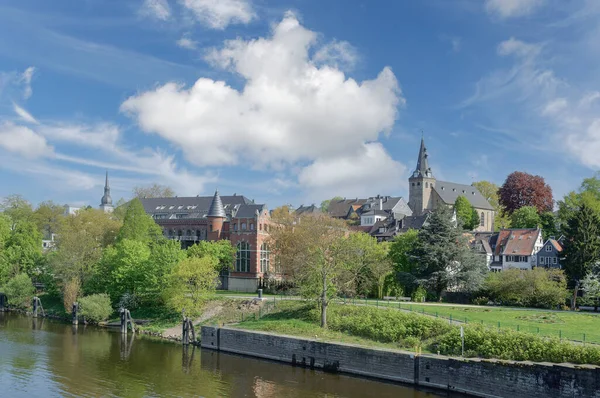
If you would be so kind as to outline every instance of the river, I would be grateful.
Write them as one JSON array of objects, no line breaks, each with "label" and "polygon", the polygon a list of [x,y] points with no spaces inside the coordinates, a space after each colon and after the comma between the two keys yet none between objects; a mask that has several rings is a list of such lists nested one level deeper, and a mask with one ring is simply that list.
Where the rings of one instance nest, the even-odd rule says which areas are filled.
[{"label": "river", "polygon": [[411,387],[299,368],[273,362],[253,359],[191,347],[186,350],[180,345],[144,336],[122,335],[114,331],[82,325],[76,328],[70,325],[42,318],[35,319],[17,314],[0,313],[0,397],[246,397],[275,398],[345,397],[418,398],[442,396],[417,390]]}]

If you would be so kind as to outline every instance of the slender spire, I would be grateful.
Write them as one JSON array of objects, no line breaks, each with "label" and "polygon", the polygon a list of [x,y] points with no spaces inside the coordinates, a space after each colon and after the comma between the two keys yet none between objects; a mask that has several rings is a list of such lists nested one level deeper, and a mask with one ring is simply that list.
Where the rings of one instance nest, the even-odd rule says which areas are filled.
[{"label": "slender spire", "polygon": [[108,171],[106,171],[105,187],[105,191],[108,188],[109,189]]},{"label": "slender spire", "polygon": [[431,169],[428,164],[428,156],[424,141],[424,137],[422,136],[420,148],[416,168],[413,174],[413,177],[432,177]]},{"label": "slender spire", "polygon": [[220,198],[218,190],[216,190],[208,211],[207,216],[208,217],[216,217],[225,218],[227,217],[223,206],[221,198]]},{"label": "slender spire", "polygon": [[112,206],[112,199],[110,194],[110,190],[108,176],[108,172],[106,172],[106,177],[105,181],[104,194],[101,199],[101,206]]}]

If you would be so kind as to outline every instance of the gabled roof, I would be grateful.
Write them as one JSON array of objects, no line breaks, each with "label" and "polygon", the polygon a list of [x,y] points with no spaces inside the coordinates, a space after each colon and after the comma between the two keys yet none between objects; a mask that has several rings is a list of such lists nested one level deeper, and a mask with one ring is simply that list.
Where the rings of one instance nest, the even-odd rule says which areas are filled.
[{"label": "gabled roof", "polygon": [[499,233],[494,253],[496,255],[515,255],[528,256],[533,254],[535,245],[541,233],[541,229],[502,229]]},{"label": "gabled roof", "polygon": [[372,210],[362,213],[361,212],[361,216],[373,216],[378,215],[387,217],[391,214],[387,211],[385,210],[381,210],[375,209],[377,210]]},{"label": "gabled roof", "polygon": [[553,239],[550,239],[546,242],[550,242],[554,247],[557,252],[561,252],[563,251],[563,247],[562,246],[557,240]]},{"label": "gabled roof", "polygon": [[317,213],[321,213],[320,209],[314,205],[306,206],[301,205],[298,209],[295,210],[296,215],[308,214]]},{"label": "gabled roof", "polygon": [[356,198],[357,199],[345,199],[333,201],[330,202],[327,213],[333,217],[337,217],[342,218],[347,216],[352,205],[363,205],[368,200],[364,199],[360,199]]},{"label": "gabled roof", "polygon": [[252,218],[256,217],[257,210],[259,214],[266,209],[266,205],[262,204],[243,204],[239,206],[237,212],[232,217],[239,218]]},{"label": "gabled roof", "polygon": [[410,229],[421,229],[425,223],[426,223],[430,213],[425,213],[418,216],[408,216],[404,217],[401,221],[401,228],[402,232],[406,232]]},{"label": "gabled roof", "polygon": [[459,196],[465,196],[474,208],[489,210],[495,210],[483,196],[476,187],[468,185],[452,183],[451,182],[437,181],[434,186],[434,190],[446,204],[453,205],[458,197]]}]

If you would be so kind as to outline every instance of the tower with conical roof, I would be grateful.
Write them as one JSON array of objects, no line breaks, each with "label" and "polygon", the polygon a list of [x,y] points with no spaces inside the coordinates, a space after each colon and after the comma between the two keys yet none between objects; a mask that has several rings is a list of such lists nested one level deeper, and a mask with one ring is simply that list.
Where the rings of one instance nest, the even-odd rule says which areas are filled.
[{"label": "tower with conical roof", "polygon": [[416,168],[409,178],[409,206],[413,212],[413,215],[421,215],[427,210],[433,210],[432,195],[432,188],[434,187],[436,180],[434,177],[428,164],[428,156],[423,137],[422,138]]},{"label": "tower with conical roof", "polygon": [[207,214],[208,224],[208,240],[213,241],[219,240],[221,237],[221,233],[223,226],[223,224],[227,217],[224,208],[222,201],[219,194],[218,190],[216,190],[212,200]]},{"label": "tower with conical roof", "polygon": [[110,189],[108,177],[108,172],[106,172],[106,177],[105,181],[104,194],[101,199],[100,209],[107,213],[113,212],[114,208],[112,203],[112,199],[110,193]]}]

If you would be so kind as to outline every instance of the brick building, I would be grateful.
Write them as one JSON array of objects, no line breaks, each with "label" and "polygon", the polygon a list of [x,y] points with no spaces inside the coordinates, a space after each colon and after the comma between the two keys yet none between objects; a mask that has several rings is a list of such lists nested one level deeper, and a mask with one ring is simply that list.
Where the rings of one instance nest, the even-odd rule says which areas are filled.
[{"label": "brick building", "polygon": [[223,289],[245,291],[254,291],[261,280],[269,278],[274,272],[270,259],[270,250],[267,241],[270,224],[269,212],[265,204],[257,204],[242,195],[220,196],[217,190],[213,196],[200,197],[143,198],[141,201],[147,214],[149,214],[162,229],[165,237],[180,241],[184,249],[200,241],[229,240],[237,250],[235,263],[231,271],[221,275]]}]

